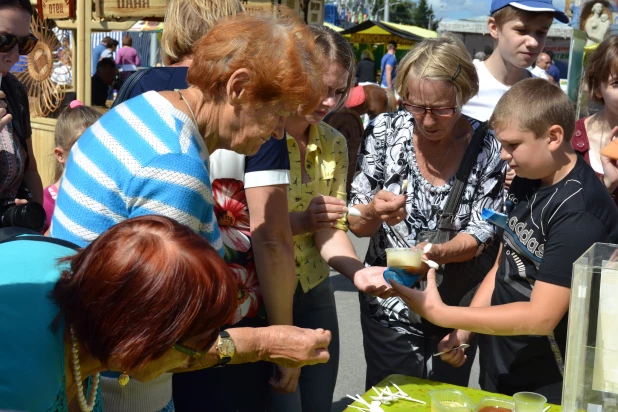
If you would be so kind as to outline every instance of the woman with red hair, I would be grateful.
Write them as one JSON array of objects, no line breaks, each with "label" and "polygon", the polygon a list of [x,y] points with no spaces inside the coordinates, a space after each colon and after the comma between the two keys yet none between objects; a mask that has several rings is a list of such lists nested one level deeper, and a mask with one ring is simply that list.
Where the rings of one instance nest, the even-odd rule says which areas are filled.
[{"label": "woman with red hair", "polygon": [[[225,149],[239,155],[254,155],[271,136],[282,140],[284,119],[301,104],[309,112],[318,104],[318,92],[321,88],[321,60],[313,51],[315,47],[309,28],[290,11],[275,14],[242,14],[221,19],[203,37],[191,36],[192,63],[185,76],[188,86],[175,85],[172,91],[149,91],[114,107],[82,135],[68,160],[52,220],[51,236],[70,241],[83,247],[110,227],[126,219],[142,215],[157,214],[168,216],[189,227],[204,237],[222,256],[226,255],[223,240],[238,239],[246,252],[248,240],[245,234],[219,229],[219,221],[231,225],[240,221],[246,230],[246,214],[239,201],[233,215],[217,214],[214,199],[224,197],[222,189],[213,194],[211,182],[217,162],[213,162],[213,152]],[[171,374],[144,385],[133,382],[120,392],[115,377],[106,373],[101,380],[107,412],[148,412],[173,410]],[[261,270],[260,285],[269,322],[279,324],[292,322],[292,259],[281,259],[277,265],[291,272]],[[249,264],[245,267],[234,266],[232,273],[243,287],[238,299],[251,295],[250,304],[241,306],[238,317],[258,314],[257,277]],[[168,9],[168,14],[179,14],[189,20],[182,27],[192,32],[190,21],[198,20],[188,11],[195,2],[183,0],[169,4],[187,7]],[[285,376],[272,382],[284,389],[294,383],[298,373],[278,368]],[[270,246],[276,244],[258,229],[255,244],[277,251],[285,248]],[[267,386],[271,365],[263,364],[241,369],[258,369],[262,385]],[[294,254],[289,246],[287,254],[256,254],[256,261],[267,262]],[[291,246],[291,233],[285,214],[279,214],[282,237],[288,237]],[[200,1],[204,9],[215,10],[222,1]],[[278,191],[284,200],[288,189],[278,186]],[[221,383],[223,372],[217,370],[215,380]],[[265,199],[261,205],[273,205],[273,200]],[[228,388],[239,384],[235,378]],[[287,179],[286,170],[278,176]],[[255,403],[248,401],[249,407],[255,409]],[[213,405],[213,409],[224,411],[220,406]],[[245,377],[241,371],[230,373]],[[256,178],[263,182],[264,176]]]},{"label": "woman with red hair", "polygon": [[[107,370],[122,372],[119,384],[126,383],[129,375],[139,381],[152,380],[169,371],[179,372],[217,365],[220,359],[215,350],[223,338],[219,336],[219,328],[228,322],[236,309],[237,287],[226,264],[206,240],[187,227],[163,216],[145,216],[124,221],[104,233],[87,247],[75,253],[67,242],[47,241],[41,236],[16,237],[0,244],[3,264],[24,270],[6,270],[0,278],[0,335],[8,339],[0,339],[0,409],[39,411],[62,411],[75,398],[81,411],[92,411],[96,403],[99,372]],[[328,359],[329,332],[304,330],[288,326],[273,326],[259,329],[238,328],[228,331],[236,343],[235,354],[229,363],[240,363],[264,360],[292,367],[324,362]],[[85,391],[82,382],[87,379],[90,387]]]}]

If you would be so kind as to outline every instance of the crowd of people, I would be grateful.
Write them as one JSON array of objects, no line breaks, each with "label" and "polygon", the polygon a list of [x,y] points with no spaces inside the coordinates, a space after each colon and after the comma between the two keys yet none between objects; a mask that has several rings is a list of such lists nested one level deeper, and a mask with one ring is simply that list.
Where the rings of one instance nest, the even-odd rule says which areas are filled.
[{"label": "crowd of people", "polygon": [[[74,100],[57,119],[53,154],[58,163],[51,185],[43,187],[32,148],[28,103],[25,89],[9,71],[37,42],[27,31],[33,11],[29,0],[6,0],[0,4],[0,216],[0,258],[5,269],[0,276],[0,332],[9,339],[0,339],[0,410],[57,411],[330,411],[338,373],[341,342],[330,268],[346,276],[358,290],[368,390],[393,373],[467,386],[474,357],[480,356],[480,387],[494,393],[538,392],[554,404],[561,401],[572,263],[596,242],[618,243],[618,142],[613,140],[618,131],[618,37],[608,37],[589,58],[585,72],[587,89],[604,110],[577,121],[572,101],[551,79],[526,70],[536,61],[538,70],[549,71],[552,59],[542,51],[551,22],[568,18],[549,1],[492,0],[488,28],[496,43],[493,54],[472,59],[461,40],[449,34],[422,41],[397,61],[393,42],[381,61],[381,85],[401,97],[401,110],[378,115],[367,128],[357,153],[349,153],[346,138],[323,119],[342,108],[355,83],[376,80],[376,64],[368,50],[357,64],[350,42],[326,26],[308,26],[283,7],[276,14],[247,13],[238,0],[169,0],[161,43],[164,66],[127,75],[127,87],[106,114]],[[121,49],[106,37],[93,58],[93,82],[103,95],[119,63],[129,72],[141,63],[126,36]],[[424,263],[416,272],[422,279],[409,287],[384,279],[387,248],[423,249],[423,260],[438,263],[437,271]],[[358,258],[347,232],[371,239],[365,259]],[[8,215],[29,216],[38,203],[47,220],[23,219],[23,225]],[[506,214],[503,219],[487,219],[487,211]],[[349,186],[349,162],[357,165]],[[99,56],[115,52],[117,61]]]}]

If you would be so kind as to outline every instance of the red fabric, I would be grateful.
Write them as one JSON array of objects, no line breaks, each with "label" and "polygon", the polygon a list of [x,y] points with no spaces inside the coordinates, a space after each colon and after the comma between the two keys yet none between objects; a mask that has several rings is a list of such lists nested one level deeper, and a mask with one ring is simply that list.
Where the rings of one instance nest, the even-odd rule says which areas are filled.
[{"label": "red fabric", "polygon": [[[571,140],[571,144],[573,148],[576,152],[583,157],[588,164],[590,164],[590,143],[585,126],[585,122],[587,118],[581,118],[576,123],[575,130]],[[611,194],[617,206],[618,206],[618,189]],[[600,179],[603,179],[603,174],[597,173],[595,172]]]},{"label": "red fabric", "polygon": [[345,105],[348,108],[352,108],[360,105],[365,102],[365,94],[363,86],[356,86],[351,90]]}]

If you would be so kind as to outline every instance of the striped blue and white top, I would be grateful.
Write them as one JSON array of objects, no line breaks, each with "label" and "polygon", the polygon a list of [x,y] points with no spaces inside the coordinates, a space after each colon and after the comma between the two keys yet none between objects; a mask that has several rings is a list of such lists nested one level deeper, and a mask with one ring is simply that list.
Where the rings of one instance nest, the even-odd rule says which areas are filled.
[{"label": "striped blue and white top", "polygon": [[110,227],[128,218],[152,214],[167,216],[189,227],[204,237],[223,255],[223,248],[219,230],[213,209],[213,197],[209,175],[208,152],[202,137],[191,119],[156,92],[147,92],[124,103],[111,110],[85,132],[72,148],[61,184],[52,220],[51,235],[84,247]]}]

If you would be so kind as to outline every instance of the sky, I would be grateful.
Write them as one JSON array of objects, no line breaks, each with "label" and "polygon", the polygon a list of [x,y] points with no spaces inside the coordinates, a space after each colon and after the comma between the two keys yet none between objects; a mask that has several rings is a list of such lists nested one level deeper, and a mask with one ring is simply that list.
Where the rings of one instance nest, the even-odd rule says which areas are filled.
[{"label": "sky", "polygon": [[[490,10],[491,0],[428,0],[428,2],[432,7],[437,18],[454,19],[458,19],[483,15],[488,15]],[[564,10],[565,4],[565,0],[553,0],[553,4],[559,9]]]}]

